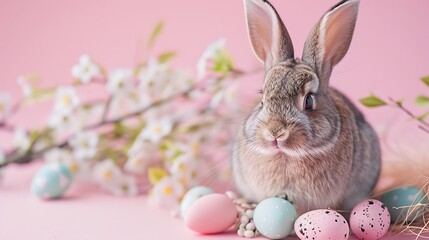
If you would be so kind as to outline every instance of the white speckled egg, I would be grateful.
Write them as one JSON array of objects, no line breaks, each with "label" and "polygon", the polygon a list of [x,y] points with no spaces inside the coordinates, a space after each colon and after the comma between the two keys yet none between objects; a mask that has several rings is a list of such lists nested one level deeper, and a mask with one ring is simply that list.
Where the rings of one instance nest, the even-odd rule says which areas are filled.
[{"label": "white speckled egg", "polygon": [[418,188],[410,186],[392,190],[383,194],[380,199],[388,208],[390,214],[392,222],[400,223],[404,221],[410,222],[414,220],[421,220],[426,208],[425,206],[428,202],[425,192]]},{"label": "white speckled egg", "polygon": [[187,212],[184,217],[185,225],[190,229],[196,232],[203,234],[211,234],[223,232],[229,228],[234,224],[238,214],[237,210],[235,205],[230,198],[223,194],[212,193],[214,194],[209,194],[198,199],[189,208]]},{"label": "white speckled egg", "polygon": [[346,220],[342,215],[335,211],[326,209],[321,209],[308,212],[302,215],[296,220],[294,228],[297,235],[300,239],[316,239],[323,240],[330,239],[341,240],[348,239],[349,235],[349,226]]},{"label": "white speckled egg", "polygon": [[358,204],[352,211],[350,217],[350,226],[353,232],[359,239],[366,240],[373,240],[381,238],[387,232],[390,225],[390,215],[387,207],[381,202],[377,200],[372,199],[368,199]]},{"label": "white speckled egg", "polygon": [[36,174],[33,178],[31,186],[32,193],[38,197],[46,199],[58,198],[62,196],[65,191],[69,188],[72,182],[72,173],[64,164],[60,163],[52,163],[42,167]]},{"label": "white speckled egg", "polygon": [[254,210],[253,219],[255,225],[257,230],[264,236],[273,239],[280,239],[284,238],[289,235],[292,231],[294,222],[297,217],[297,213],[295,207],[289,202],[284,199],[280,198],[269,198],[260,202]]},{"label": "white speckled egg", "polygon": [[186,213],[189,208],[195,201],[203,196],[214,193],[214,191],[210,188],[203,186],[198,186],[191,188],[184,196],[181,202],[180,207],[180,212],[182,217],[184,217]]}]

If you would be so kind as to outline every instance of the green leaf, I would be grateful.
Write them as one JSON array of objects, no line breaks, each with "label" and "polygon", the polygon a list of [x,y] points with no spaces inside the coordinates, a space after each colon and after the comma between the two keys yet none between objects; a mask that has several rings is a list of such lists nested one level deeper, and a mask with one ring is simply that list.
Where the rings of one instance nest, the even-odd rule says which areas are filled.
[{"label": "green leaf", "polygon": [[166,52],[158,56],[159,63],[166,63],[170,61],[170,60],[176,56],[176,52],[172,51],[168,51],[170,52]]},{"label": "green leaf", "polygon": [[156,185],[161,179],[168,175],[166,170],[162,168],[152,167],[148,169],[148,174],[149,180],[152,185]]},{"label": "green leaf", "polygon": [[421,78],[422,82],[426,85],[429,86],[429,76],[425,76]]},{"label": "green leaf", "polygon": [[428,106],[429,104],[429,97],[421,95],[419,96],[415,99],[416,104],[423,107],[426,106]]},{"label": "green leaf", "polygon": [[157,24],[154,28],[151,34],[148,42],[148,46],[151,47],[152,47],[155,42],[159,36],[162,31],[164,26],[164,22],[162,21],[161,21],[157,23]]},{"label": "green leaf", "polygon": [[225,49],[222,49],[217,52],[217,53],[214,60],[214,66],[213,71],[216,72],[222,73],[224,76],[228,74],[234,67],[234,64],[232,58],[229,54]]},{"label": "green leaf", "polygon": [[370,96],[359,100],[362,105],[369,107],[377,107],[386,105],[386,102],[381,99],[378,97],[374,95],[372,95]]}]

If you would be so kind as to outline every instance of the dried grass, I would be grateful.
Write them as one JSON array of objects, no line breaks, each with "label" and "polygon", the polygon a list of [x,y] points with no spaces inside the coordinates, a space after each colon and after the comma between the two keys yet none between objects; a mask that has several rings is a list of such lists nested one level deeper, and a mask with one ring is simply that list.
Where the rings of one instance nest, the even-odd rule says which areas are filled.
[{"label": "dried grass", "polygon": [[[414,147],[410,147],[407,149],[402,146],[401,148],[395,147],[396,151],[393,151],[394,154],[384,161],[380,181],[373,197],[378,198],[384,193],[393,189],[406,186],[414,186],[419,188],[429,200],[429,163],[428,146],[424,147],[423,150]],[[418,239],[429,239],[429,212],[428,210],[429,204],[421,204],[420,199],[416,199],[412,205],[400,207],[401,213],[405,213],[405,221],[392,223],[389,229],[392,235],[401,234],[414,235]],[[392,147],[389,152],[392,153]]]}]

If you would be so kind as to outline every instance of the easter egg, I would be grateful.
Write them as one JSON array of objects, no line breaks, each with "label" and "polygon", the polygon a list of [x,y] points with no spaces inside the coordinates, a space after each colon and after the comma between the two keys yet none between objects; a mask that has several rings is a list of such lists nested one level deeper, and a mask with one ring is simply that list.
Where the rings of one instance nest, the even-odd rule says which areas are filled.
[{"label": "easter egg", "polygon": [[235,206],[231,199],[226,196],[226,195],[214,193],[215,194],[209,194],[198,199],[190,206],[185,215],[184,218],[185,223],[188,228],[196,232],[203,234],[210,234],[219,233],[225,231],[229,228],[234,224],[238,214]]},{"label": "easter egg", "polygon": [[60,163],[52,163],[42,167],[36,174],[33,178],[31,185],[31,190],[33,194],[40,198],[47,199],[58,198],[62,196],[65,191],[69,188],[72,182],[72,173],[64,164]]},{"label": "easter egg", "polygon": [[359,239],[366,240],[372,240],[381,238],[387,232],[390,225],[390,215],[387,207],[381,202],[377,200],[372,199],[368,199],[358,204],[352,211],[350,217],[350,226],[353,232]]},{"label": "easter egg", "polygon": [[210,188],[202,186],[198,186],[191,188],[184,196],[181,202],[180,207],[180,212],[182,217],[184,217],[186,213],[189,208],[195,201],[203,196],[214,193],[214,191]]},{"label": "easter egg", "polygon": [[317,210],[311,211],[300,216],[295,222],[294,228],[297,235],[301,240],[306,239],[319,239],[323,240],[328,239],[333,239],[337,240],[348,239],[349,235],[349,226],[346,220],[342,215],[335,211],[326,209],[321,209]]},{"label": "easter egg", "polygon": [[[412,222],[414,220],[423,219],[421,217],[425,210],[425,206],[428,202],[425,192],[415,187],[409,187],[404,187],[392,190],[383,194],[380,200],[387,206],[389,211],[391,215],[391,221],[394,223],[400,223],[404,221],[408,222]],[[419,206],[415,206],[419,204],[423,204]]]},{"label": "easter egg", "polygon": [[284,238],[289,235],[292,231],[294,222],[297,217],[297,213],[295,207],[289,202],[284,199],[280,198],[269,198],[260,202],[256,207],[253,214],[253,218],[256,229],[264,236],[273,239],[280,239]]}]

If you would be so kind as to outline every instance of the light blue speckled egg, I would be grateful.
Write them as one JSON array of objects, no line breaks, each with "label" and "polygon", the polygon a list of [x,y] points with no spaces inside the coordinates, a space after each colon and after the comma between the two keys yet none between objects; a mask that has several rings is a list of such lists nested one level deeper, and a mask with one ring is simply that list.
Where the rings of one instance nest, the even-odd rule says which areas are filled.
[{"label": "light blue speckled egg", "polygon": [[259,203],[254,211],[254,215],[253,217],[254,223],[258,231],[264,236],[273,239],[280,239],[284,238],[289,235],[292,231],[294,227],[294,222],[297,218],[297,213],[295,207],[289,202],[284,199],[280,198],[269,198],[264,200]]},{"label": "light blue speckled egg", "polygon": [[[399,223],[405,220],[409,222],[420,219],[425,210],[425,206],[413,206],[420,204],[427,204],[428,200],[426,196],[426,193],[418,188],[410,186],[406,186],[408,187],[404,187],[392,190],[382,195],[380,200],[387,206],[390,213],[392,222],[397,222]],[[407,207],[412,206],[414,207]]]},{"label": "light blue speckled egg", "polygon": [[184,217],[186,213],[189,208],[195,201],[203,196],[214,193],[214,191],[210,188],[203,186],[198,186],[191,188],[184,196],[181,202],[180,207],[180,212],[182,217]]},{"label": "light blue speckled egg", "polygon": [[42,167],[36,174],[33,178],[31,186],[31,190],[33,194],[40,198],[47,199],[58,198],[62,196],[65,191],[69,188],[72,182],[72,174],[68,167],[61,163],[51,163]]}]

